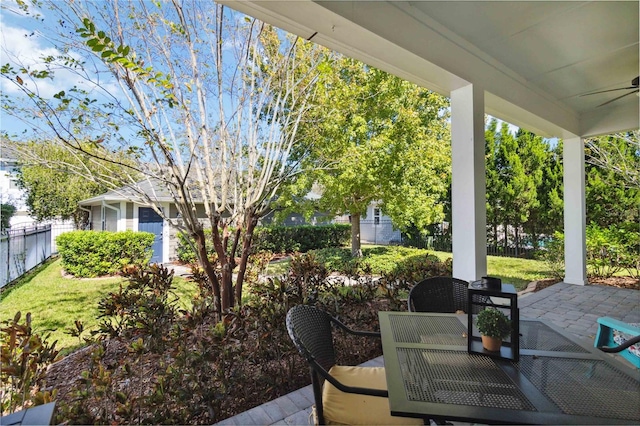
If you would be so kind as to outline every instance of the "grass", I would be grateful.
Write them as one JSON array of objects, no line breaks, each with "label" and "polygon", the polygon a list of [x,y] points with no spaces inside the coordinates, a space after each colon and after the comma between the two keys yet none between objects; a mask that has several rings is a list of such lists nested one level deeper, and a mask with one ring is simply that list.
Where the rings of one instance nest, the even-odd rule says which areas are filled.
[{"label": "grass", "polygon": [[[487,256],[487,275],[501,278],[503,282],[513,284],[518,291],[522,290],[532,281],[552,277],[552,273],[543,261],[528,259]],[[363,257],[362,262],[371,266],[374,273],[387,272],[391,270],[401,261],[411,257],[423,257],[429,254],[434,255],[442,261],[452,257],[451,253],[395,246],[384,246],[362,245]],[[330,271],[340,271],[345,263],[350,260],[350,248],[331,248],[314,251],[319,261],[324,263]],[[284,260],[274,264],[270,264],[267,270],[267,274],[278,275],[287,271],[288,261]]]},{"label": "grass", "polygon": [[[36,273],[28,276],[11,288],[2,292],[0,302],[0,320],[12,319],[17,311],[21,311],[23,316],[30,311],[32,315],[32,324],[35,331],[39,333],[51,332],[50,341],[58,340],[57,348],[71,350],[79,345],[78,338],[65,334],[66,329],[74,327],[74,320],[82,321],[86,330],[95,329],[98,324],[98,301],[110,292],[117,290],[124,278],[118,277],[86,279],[62,277],[62,268],[60,259],[47,264]],[[196,288],[195,284],[178,277],[173,280],[176,287],[176,293],[180,298],[180,302],[183,306],[187,305]]]}]

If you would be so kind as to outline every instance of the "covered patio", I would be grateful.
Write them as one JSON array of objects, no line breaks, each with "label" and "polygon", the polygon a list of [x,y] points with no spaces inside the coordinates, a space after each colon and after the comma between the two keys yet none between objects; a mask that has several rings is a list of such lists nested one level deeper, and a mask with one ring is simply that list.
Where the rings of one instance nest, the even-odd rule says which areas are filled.
[{"label": "covered patio", "polygon": [[[548,321],[584,340],[587,344],[592,345],[597,329],[596,318],[604,316],[610,316],[629,323],[640,323],[640,292],[635,290],[593,285],[581,287],[565,283],[558,283],[540,291],[519,296],[519,302],[521,317]],[[217,425],[290,425],[311,424],[309,418],[313,401],[313,393],[310,385],[289,394],[222,421]],[[384,366],[384,361],[381,356],[362,365],[369,366]]]},{"label": "covered patio", "polygon": [[[640,293],[634,290],[588,285],[586,259],[585,138],[640,128],[636,78],[639,73],[639,6],[637,1],[574,1],[560,2],[520,1],[297,1],[221,0],[223,4],[307,39],[391,73],[448,97],[451,103],[452,173],[453,276],[470,281],[487,274],[486,244],[485,113],[544,137],[563,139],[565,264],[564,282],[519,298],[521,317],[546,320],[592,344],[599,316],[611,316],[626,322],[640,322]],[[313,398],[311,389],[307,387],[224,421],[219,424],[308,424]],[[381,357],[367,363],[371,365],[383,365]],[[587,95],[620,88],[628,89]]]},{"label": "covered patio", "polygon": [[[639,42],[638,1],[578,1],[572,2],[504,1],[489,2],[427,1],[240,1],[222,0],[224,4],[288,31],[411,81],[450,98],[451,102],[452,166],[453,276],[467,280],[475,280],[486,274],[486,217],[484,135],[485,113],[545,137],[563,139],[564,186],[565,284],[587,285],[585,236],[586,220],[584,138],[639,128],[639,105],[632,81],[639,75]],[[625,87],[631,89],[582,96],[589,93]]]}]

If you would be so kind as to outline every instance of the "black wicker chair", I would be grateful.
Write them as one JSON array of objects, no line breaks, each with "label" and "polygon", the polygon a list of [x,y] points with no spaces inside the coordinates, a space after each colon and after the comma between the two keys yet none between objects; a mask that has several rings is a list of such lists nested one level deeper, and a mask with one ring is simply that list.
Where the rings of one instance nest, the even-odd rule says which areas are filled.
[{"label": "black wicker chair", "polygon": [[[385,374],[383,367],[348,367],[336,366],[336,356],[333,342],[332,329],[334,325],[343,330],[354,335],[370,337],[380,337],[380,333],[374,332],[352,330],[327,313],[312,306],[300,305],[290,309],[286,317],[286,324],[289,335],[299,352],[309,362],[315,403],[316,419],[318,424],[334,423],[351,424],[422,424],[422,420],[391,416],[388,406]],[[366,395],[355,401],[339,391],[348,394]],[[332,402],[340,405],[339,409],[327,409]],[[357,386],[363,384],[373,384],[373,387]],[[342,382],[335,377],[339,376]]]},{"label": "black wicker chair", "polygon": [[415,285],[410,291],[408,298],[408,311],[413,312],[454,313],[461,311],[466,313],[468,304],[468,287],[469,283],[463,280],[450,277],[441,277],[426,278]]}]

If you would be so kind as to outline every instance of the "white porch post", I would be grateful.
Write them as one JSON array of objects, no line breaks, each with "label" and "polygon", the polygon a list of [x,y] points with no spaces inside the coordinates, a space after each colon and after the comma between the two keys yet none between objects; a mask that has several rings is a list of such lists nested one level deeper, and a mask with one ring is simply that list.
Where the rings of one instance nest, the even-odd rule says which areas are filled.
[{"label": "white porch post", "polygon": [[487,269],[486,248],[486,189],[485,166],[484,109],[484,90],[476,85],[469,85],[451,92],[452,177],[452,216],[453,276],[465,280],[475,280],[486,274]]},{"label": "white porch post", "polygon": [[577,138],[564,139],[563,154],[564,173],[563,177],[564,189],[564,227],[565,241],[564,245],[565,263],[565,275],[564,282],[572,284],[584,285],[588,283],[586,269],[586,232],[585,169],[584,165],[585,159],[583,139]]}]

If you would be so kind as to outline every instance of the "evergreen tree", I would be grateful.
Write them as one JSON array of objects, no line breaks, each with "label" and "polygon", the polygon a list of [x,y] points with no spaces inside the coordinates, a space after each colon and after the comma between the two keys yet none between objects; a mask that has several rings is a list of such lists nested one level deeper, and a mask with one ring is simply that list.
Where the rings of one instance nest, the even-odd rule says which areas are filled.
[{"label": "evergreen tree", "polygon": [[517,250],[519,246],[519,231],[523,223],[528,219],[530,206],[536,200],[535,184],[532,178],[528,176],[519,154],[518,143],[517,139],[511,134],[507,123],[503,123],[499,135],[499,144],[497,152],[497,161],[501,186],[501,213],[505,234],[504,246],[506,252],[509,242],[508,234],[511,229],[514,235],[514,244]]},{"label": "evergreen tree", "polygon": [[550,166],[547,160],[550,154],[548,149],[548,145],[543,138],[525,130],[521,129],[516,134],[518,145],[518,152],[526,174],[533,185],[533,193],[530,198],[528,205],[524,208],[528,209],[528,216],[523,224],[523,230],[528,236],[534,249],[537,249],[539,236],[543,232],[541,224],[541,218],[544,214],[544,207],[541,199],[545,174],[545,169]]},{"label": "evergreen tree", "polygon": [[497,252],[499,239],[498,235],[498,231],[501,221],[500,210],[500,204],[501,200],[500,189],[501,185],[499,175],[499,171],[497,163],[497,140],[499,139],[497,133],[497,119],[493,118],[489,122],[485,132],[486,185],[487,219],[487,243],[493,247],[494,252]]}]

